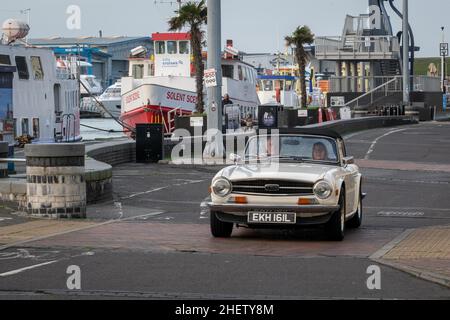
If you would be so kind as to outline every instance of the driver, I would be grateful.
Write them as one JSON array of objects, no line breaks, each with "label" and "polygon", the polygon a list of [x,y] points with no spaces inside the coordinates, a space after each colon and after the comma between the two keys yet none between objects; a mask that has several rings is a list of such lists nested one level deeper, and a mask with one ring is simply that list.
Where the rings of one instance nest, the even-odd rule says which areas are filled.
[{"label": "driver", "polygon": [[313,147],[312,156],[313,160],[322,161],[328,160],[328,153],[325,145],[321,142],[316,142]]}]

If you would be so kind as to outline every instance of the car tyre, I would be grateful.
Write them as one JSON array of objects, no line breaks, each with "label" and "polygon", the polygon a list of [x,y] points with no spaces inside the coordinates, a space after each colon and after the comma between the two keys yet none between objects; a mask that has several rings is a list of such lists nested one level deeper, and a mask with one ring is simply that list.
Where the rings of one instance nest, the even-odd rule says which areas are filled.
[{"label": "car tyre", "polygon": [[343,188],[340,195],[339,202],[340,209],[334,212],[330,220],[325,227],[326,233],[329,239],[333,241],[341,241],[344,239],[345,231],[345,191]]},{"label": "car tyre", "polygon": [[348,222],[348,227],[351,228],[358,228],[361,226],[363,218],[363,212],[362,197],[362,193],[360,192],[359,196],[358,209],[356,213]]},{"label": "car tyre", "polygon": [[220,221],[217,217],[217,212],[211,211],[210,216],[210,222],[211,232],[214,237],[219,238],[227,238],[231,237],[232,232],[233,228],[233,223],[224,222]]}]

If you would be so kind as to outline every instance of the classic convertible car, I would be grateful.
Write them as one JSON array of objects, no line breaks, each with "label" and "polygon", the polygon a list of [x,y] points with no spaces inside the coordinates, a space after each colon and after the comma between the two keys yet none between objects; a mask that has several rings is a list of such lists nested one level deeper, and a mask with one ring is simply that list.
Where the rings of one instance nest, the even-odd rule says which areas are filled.
[{"label": "classic convertible car", "polygon": [[245,157],[231,155],[235,165],[224,168],[213,178],[211,186],[210,217],[211,232],[214,237],[226,238],[231,236],[234,224],[254,228],[284,228],[313,225],[324,225],[327,234],[331,240],[339,241],[343,240],[346,227],[353,228],[360,227],[362,220],[362,204],[363,194],[361,188],[362,177],[352,157],[347,156],[344,142],[341,136],[334,131],[295,129],[288,132],[279,132],[275,135],[257,135],[250,138],[246,146]]}]

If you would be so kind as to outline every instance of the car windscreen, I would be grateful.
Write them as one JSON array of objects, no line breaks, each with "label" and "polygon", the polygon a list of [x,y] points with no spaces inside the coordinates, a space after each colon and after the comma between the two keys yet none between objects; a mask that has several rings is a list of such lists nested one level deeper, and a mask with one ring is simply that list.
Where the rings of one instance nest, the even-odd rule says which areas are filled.
[{"label": "car windscreen", "polygon": [[252,137],[249,141],[246,148],[246,160],[273,158],[289,161],[325,162],[330,163],[337,164],[339,160],[336,141],[331,138],[317,136],[297,135],[265,135]]}]

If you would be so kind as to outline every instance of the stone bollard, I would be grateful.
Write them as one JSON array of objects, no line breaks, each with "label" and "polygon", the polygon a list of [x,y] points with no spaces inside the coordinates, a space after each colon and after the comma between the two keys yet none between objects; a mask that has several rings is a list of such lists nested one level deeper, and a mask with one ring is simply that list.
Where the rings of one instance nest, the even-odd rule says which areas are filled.
[{"label": "stone bollard", "polygon": [[[9,143],[7,142],[0,142],[0,158],[8,158],[9,150]],[[8,176],[8,163],[6,162],[0,162],[0,178],[7,178]]]},{"label": "stone bollard", "polygon": [[26,208],[23,208],[29,215],[41,217],[60,218],[86,218],[86,194],[85,171],[85,144],[34,144],[25,146],[25,152],[27,164],[27,197]]}]

